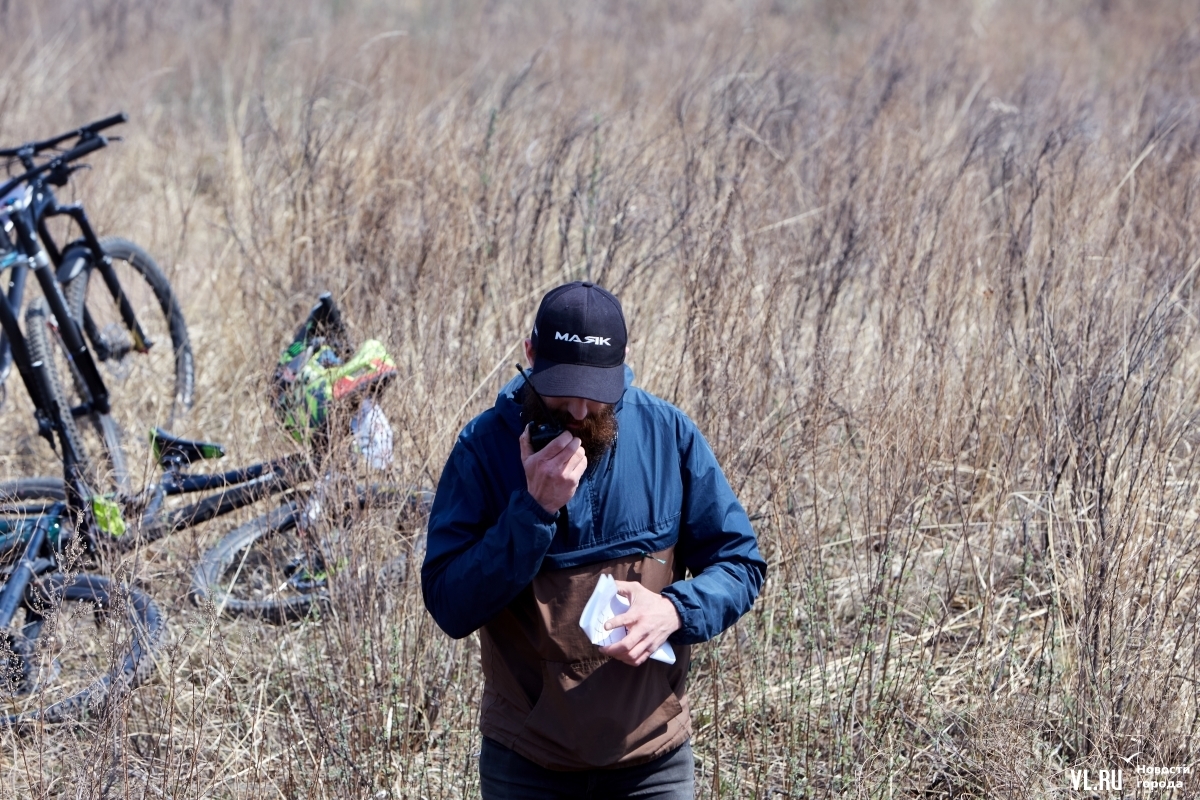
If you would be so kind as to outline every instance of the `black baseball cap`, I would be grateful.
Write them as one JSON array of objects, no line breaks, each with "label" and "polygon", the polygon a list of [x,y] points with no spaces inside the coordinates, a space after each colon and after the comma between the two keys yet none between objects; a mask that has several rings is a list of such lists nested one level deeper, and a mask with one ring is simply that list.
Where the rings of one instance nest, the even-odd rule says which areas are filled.
[{"label": "black baseball cap", "polygon": [[627,330],[621,304],[612,293],[588,281],[577,281],[556,287],[543,297],[537,313],[531,339],[536,354],[530,380],[539,395],[554,397],[579,397],[603,403],[616,403],[624,393],[624,359],[627,341]]}]

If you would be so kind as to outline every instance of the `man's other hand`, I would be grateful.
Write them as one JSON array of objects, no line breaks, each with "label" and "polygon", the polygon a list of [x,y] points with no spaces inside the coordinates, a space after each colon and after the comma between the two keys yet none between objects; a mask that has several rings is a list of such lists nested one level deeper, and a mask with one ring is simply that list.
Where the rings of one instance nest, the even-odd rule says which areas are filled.
[{"label": "man's other hand", "polygon": [[670,635],[681,627],[682,623],[675,605],[668,599],[636,582],[615,581],[618,594],[629,601],[631,607],[624,613],[614,617],[605,624],[606,631],[625,625],[627,631],[626,636],[614,644],[600,648],[600,653],[633,666],[640,666],[661,646],[665,643]]},{"label": "man's other hand", "polygon": [[587,459],[580,439],[565,431],[547,444],[541,451],[534,453],[529,441],[528,425],[520,437],[520,449],[526,477],[528,490],[541,507],[551,514],[557,513],[573,496],[587,467]]}]

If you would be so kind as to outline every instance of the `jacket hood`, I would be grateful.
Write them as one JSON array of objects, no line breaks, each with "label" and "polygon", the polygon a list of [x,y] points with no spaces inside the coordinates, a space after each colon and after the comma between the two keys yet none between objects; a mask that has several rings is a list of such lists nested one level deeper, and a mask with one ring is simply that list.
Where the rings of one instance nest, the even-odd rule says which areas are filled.
[{"label": "jacket hood", "polygon": [[[499,392],[494,406],[511,430],[519,436],[524,426],[521,419],[523,392],[525,381],[524,377],[519,374],[513,377]],[[629,364],[624,364],[624,390],[628,391],[634,380],[634,374]],[[623,406],[624,396],[615,405],[615,411],[619,412]]]}]

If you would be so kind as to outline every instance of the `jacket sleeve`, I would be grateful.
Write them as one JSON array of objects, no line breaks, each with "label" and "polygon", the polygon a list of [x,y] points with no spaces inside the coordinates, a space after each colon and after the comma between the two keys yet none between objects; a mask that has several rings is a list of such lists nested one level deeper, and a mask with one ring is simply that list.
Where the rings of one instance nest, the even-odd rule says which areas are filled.
[{"label": "jacket sleeve", "polygon": [[459,440],[441,476],[429,520],[426,556],[422,568],[422,588],[425,605],[442,630],[454,638],[463,638],[486,623],[513,600],[534,578],[554,537],[556,515],[547,513],[526,490],[513,491],[497,517],[488,512],[487,481],[475,455]]},{"label": "jacket sleeve", "polygon": [[683,481],[683,501],[680,535],[675,551],[694,578],[675,582],[663,590],[663,594],[673,601],[681,617],[682,627],[669,640],[679,644],[693,644],[709,640],[730,626],[751,608],[765,580],[766,564],[760,553],[748,516],[736,497],[707,442],[686,416],[681,422],[680,465]]}]

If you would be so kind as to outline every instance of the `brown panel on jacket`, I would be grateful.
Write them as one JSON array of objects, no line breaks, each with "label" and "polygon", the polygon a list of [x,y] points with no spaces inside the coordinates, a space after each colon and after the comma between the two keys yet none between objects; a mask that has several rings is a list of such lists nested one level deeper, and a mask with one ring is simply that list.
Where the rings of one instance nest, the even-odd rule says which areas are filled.
[{"label": "brown panel on jacket", "polygon": [[672,548],[646,556],[635,555],[569,569],[545,570],[480,632],[485,683],[481,725],[483,734],[546,768],[565,770],[629,766],[653,760],[685,742],[690,735],[690,716],[685,690],[690,648],[676,645],[677,664],[671,666],[651,659],[636,668],[601,655],[579,626],[580,616],[602,573],[623,581],[636,581],[657,592],[681,577]]}]

